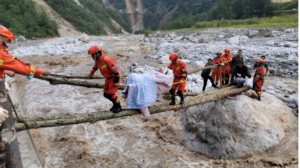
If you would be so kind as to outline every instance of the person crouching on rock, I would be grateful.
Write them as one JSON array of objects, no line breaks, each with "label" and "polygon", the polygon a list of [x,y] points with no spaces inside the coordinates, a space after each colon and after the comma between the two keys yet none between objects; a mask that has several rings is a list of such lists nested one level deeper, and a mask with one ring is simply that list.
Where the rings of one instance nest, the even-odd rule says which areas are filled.
[{"label": "person crouching on rock", "polygon": [[237,87],[244,87],[244,84],[246,80],[245,79],[246,75],[249,78],[251,78],[251,75],[250,74],[247,66],[245,66],[243,62],[239,62],[237,66],[235,67],[235,71],[234,71],[232,79],[233,77],[234,79],[233,84],[237,85]]},{"label": "person crouching on rock", "polygon": [[186,67],[185,63],[183,61],[179,60],[179,57],[177,53],[171,53],[169,57],[171,64],[167,67],[172,70],[173,70],[174,77],[173,82],[172,88],[171,88],[170,92],[172,96],[172,101],[168,104],[171,105],[175,105],[175,99],[176,95],[175,93],[176,89],[178,90],[177,93],[180,98],[181,98],[180,105],[184,104],[184,92],[186,85],[187,70]]},{"label": "person crouching on rock", "polygon": [[[217,87],[213,81],[213,79],[211,75],[210,77],[211,69],[205,69],[207,70],[202,70],[201,75],[204,80],[203,88],[202,91],[206,91],[205,90],[207,84],[208,78],[211,82],[213,87],[216,88],[217,88]],[[214,62],[213,64],[212,59],[208,59],[208,62],[205,66],[205,67],[214,65]]]},{"label": "person crouching on rock", "polygon": [[113,107],[109,110],[113,112],[113,113],[117,113],[121,111],[122,111],[122,106],[121,108],[120,100],[117,96],[116,93],[118,89],[118,85],[120,81],[121,77],[119,73],[119,70],[114,61],[114,59],[108,57],[102,54],[103,52],[102,48],[98,45],[94,45],[89,48],[88,52],[91,56],[95,63],[93,68],[88,76],[91,78],[98,69],[99,67],[100,69],[100,73],[105,77],[104,93],[104,97],[108,99],[113,103]]},{"label": "person crouching on rock", "polygon": [[265,71],[263,65],[264,60],[260,58],[260,59],[257,60],[257,65],[255,75],[253,81],[253,88],[255,91],[257,95],[259,102],[261,99],[261,92],[264,80]]}]

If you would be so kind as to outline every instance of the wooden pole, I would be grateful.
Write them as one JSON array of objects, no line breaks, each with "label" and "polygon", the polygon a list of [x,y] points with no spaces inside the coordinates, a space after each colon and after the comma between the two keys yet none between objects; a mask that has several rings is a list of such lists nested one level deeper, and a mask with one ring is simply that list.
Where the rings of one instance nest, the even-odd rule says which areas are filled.
[{"label": "wooden pole", "polygon": [[71,78],[72,80],[72,78],[81,79],[105,79],[105,77],[101,76],[102,77],[98,76],[89,77],[87,76],[74,76],[62,75],[54,74],[50,74],[50,76],[58,77],[63,78],[67,78],[67,79]]},{"label": "wooden pole", "polygon": [[[70,85],[81,86],[91,88],[102,88],[104,87],[104,83],[92,82],[76,80],[74,80],[63,78],[59,78],[51,76],[34,76],[35,78],[48,81],[51,82],[49,83],[54,85],[61,84],[66,84]],[[123,90],[124,88],[124,86],[119,86],[118,90]]]},{"label": "wooden pole", "polygon": [[18,139],[17,141],[16,131],[14,125],[14,121],[10,103],[9,103],[4,82],[4,81],[1,77],[0,82],[0,91],[1,103],[2,107],[8,111],[9,113],[9,117],[2,124],[2,128],[1,135],[3,140],[5,144],[7,160],[6,163],[6,168],[23,168],[19,146]]},{"label": "wooden pole", "polygon": [[[77,116],[77,114],[63,114],[59,113],[57,114],[39,115],[29,115],[21,119],[24,121],[41,121],[50,120],[65,119],[76,118]],[[199,98],[207,97],[214,94],[224,94],[228,92],[228,91],[232,91],[236,90],[236,86],[228,86],[221,89],[215,89],[204,92],[200,93],[202,94],[194,95],[197,96]],[[189,101],[189,99],[186,99],[186,101]]]},{"label": "wooden pole", "polygon": [[[122,117],[136,115],[140,114],[139,110],[130,109],[126,109],[119,113],[112,113],[107,111],[99,112],[88,113],[70,114],[55,114],[61,118],[55,117],[56,119],[51,120],[47,120],[33,121],[36,119],[48,119],[47,115],[40,115],[30,116],[31,120],[23,120],[31,129],[35,128],[46,127],[50,127],[76,124],[89,122],[93,123],[101,120],[105,120]],[[159,113],[172,110],[176,110],[175,111],[197,105],[203,104],[208,102],[215,101],[230,96],[236,95],[251,89],[248,85],[247,87],[239,88],[225,91],[221,93],[218,93],[204,97],[195,96],[187,99],[184,105],[172,106],[168,105],[168,104],[156,106],[148,107],[151,114]],[[22,123],[17,123],[15,124],[17,131],[21,130],[26,129],[25,125]]]},{"label": "wooden pole", "polygon": [[193,71],[188,71],[188,74],[190,74],[198,72],[203,70],[210,69],[218,68],[220,65],[214,65],[210,66],[204,67],[194,69]]}]

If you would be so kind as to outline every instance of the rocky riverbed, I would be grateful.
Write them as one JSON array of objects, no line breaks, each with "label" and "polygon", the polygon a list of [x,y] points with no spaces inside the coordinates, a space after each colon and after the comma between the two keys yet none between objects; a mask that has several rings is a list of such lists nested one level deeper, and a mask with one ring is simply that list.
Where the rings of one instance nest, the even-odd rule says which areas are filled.
[{"label": "rocky riverbed", "polygon": [[[233,97],[237,100],[225,99],[176,112],[172,111],[153,115],[149,119],[142,116],[135,116],[99,122],[32,130],[33,137],[41,158],[41,164],[37,160],[25,132],[20,132],[18,136],[22,153],[24,167],[59,167],[270,167],[275,166],[298,167],[298,123],[297,119],[298,95],[298,28],[228,28],[226,29],[209,29],[193,32],[155,33],[146,38],[142,35],[102,36],[79,36],[50,39],[43,43],[24,47],[19,47],[9,53],[26,61],[39,68],[49,68],[51,73],[70,75],[87,75],[94,64],[92,60],[86,53],[90,46],[96,44],[102,47],[106,55],[114,58],[123,75],[132,72],[141,73],[150,69],[156,69],[167,66],[170,62],[165,58],[172,52],[178,52],[181,57],[187,64],[188,71],[204,65],[208,58],[214,58],[216,51],[229,47],[234,55],[241,48],[248,66],[252,66],[255,60],[265,54],[267,63],[272,71],[266,79],[263,89],[262,101],[259,102],[244,95]],[[66,113],[84,113],[107,110],[112,104],[103,97],[103,90],[64,85],[51,85],[47,82],[34,79],[29,81],[24,77],[18,75],[15,90],[21,101],[12,100],[19,111],[23,111],[22,115]],[[186,91],[201,93],[202,83],[200,73],[190,75]],[[169,101],[160,97],[155,104],[165,103]],[[121,98],[122,107],[126,107],[125,100]],[[247,81],[251,86],[251,78]],[[120,90],[116,94],[121,95]],[[94,80],[100,82],[104,80]],[[209,84],[208,89],[212,89]]]}]

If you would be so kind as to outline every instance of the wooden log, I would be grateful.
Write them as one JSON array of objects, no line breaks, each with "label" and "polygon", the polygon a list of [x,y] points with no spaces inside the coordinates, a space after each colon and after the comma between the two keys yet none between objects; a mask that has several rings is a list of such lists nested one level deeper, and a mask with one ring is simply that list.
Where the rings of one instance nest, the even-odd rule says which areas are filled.
[{"label": "wooden log", "polygon": [[74,78],[79,79],[105,79],[105,77],[103,76],[95,76],[91,77],[85,76],[74,76],[62,75],[54,74],[50,74],[50,76],[52,76],[62,78],[70,79]]},{"label": "wooden log", "polygon": [[16,134],[16,130],[14,126],[14,121],[11,106],[9,102],[8,97],[3,79],[0,79],[0,91],[1,103],[2,107],[8,111],[9,112],[9,116],[2,124],[1,136],[5,144],[6,152],[6,168],[23,168],[23,166],[20,152],[18,140]]},{"label": "wooden log", "polygon": [[208,69],[212,69],[217,68],[224,65],[225,64],[221,64],[217,65],[214,65],[205,67],[197,68],[191,71],[188,71],[188,74],[196,73],[197,72]]},{"label": "wooden log", "polygon": [[[130,109],[126,109],[121,112],[116,114],[107,111],[99,112],[88,113],[72,114],[59,114],[51,115],[56,119],[48,120],[51,116],[43,115],[38,115],[30,116],[30,120],[23,120],[31,129],[35,128],[46,127],[50,127],[76,124],[89,122],[93,123],[101,120],[105,120],[140,114],[139,110]],[[168,105],[168,104],[156,106],[149,107],[150,114],[153,114],[168,111],[175,110],[175,111],[197,105],[203,104],[209,102],[218,100],[228,96],[232,96],[247,91],[252,87],[246,86],[248,87],[239,88],[225,91],[222,93],[213,94],[205,97],[201,97],[197,96],[187,99],[184,105],[172,106]],[[16,123],[15,126],[17,130],[21,130],[26,129],[25,125],[22,123]],[[43,121],[40,119],[45,119]]]},{"label": "wooden log", "polygon": [[[62,84],[66,84],[70,85],[81,86],[91,88],[102,88],[104,87],[104,83],[92,82],[76,80],[67,79],[65,78],[61,78],[50,76],[34,76],[35,78],[48,81],[53,85]],[[119,86],[118,90],[123,90],[124,88],[124,86]]]},{"label": "wooden log", "polygon": [[[39,115],[29,115],[21,119],[24,121],[42,121],[49,120],[66,119],[74,118],[78,117],[79,114],[63,114],[59,113],[57,114]],[[233,91],[237,89],[236,88],[235,86],[229,86],[222,89],[215,89],[205,92],[204,92],[201,94],[195,95],[199,98],[206,97],[217,93],[221,94],[226,93],[229,91]],[[189,101],[189,99],[186,99],[186,101]],[[85,117],[85,114],[84,115]]]}]

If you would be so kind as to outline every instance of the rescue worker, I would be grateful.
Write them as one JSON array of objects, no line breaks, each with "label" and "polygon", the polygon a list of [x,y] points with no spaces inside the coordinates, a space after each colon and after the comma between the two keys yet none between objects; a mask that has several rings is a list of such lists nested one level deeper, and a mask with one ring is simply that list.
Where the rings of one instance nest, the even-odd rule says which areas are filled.
[{"label": "rescue worker", "polygon": [[[7,35],[7,39],[4,40],[1,45],[0,50],[6,52],[8,54],[9,54],[7,50],[5,50],[9,47],[6,45],[12,43],[10,42],[14,40],[14,36],[12,32],[8,37]],[[12,77],[16,74],[12,71],[4,71],[3,74],[7,74],[8,76]],[[26,65],[30,65],[30,63],[23,63],[25,62],[15,57],[13,57],[14,59],[19,61],[21,63]],[[0,24],[0,28],[5,31],[10,31],[7,28],[1,25]]]},{"label": "rescue worker", "polygon": [[259,102],[261,99],[261,92],[264,80],[265,71],[263,65],[264,60],[260,58],[260,59],[257,60],[257,65],[255,75],[253,81],[253,88],[255,91],[257,95]]},{"label": "rescue worker", "polygon": [[221,58],[222,63],[224,63],[224,66],[222,68],[222,80],[224,85],[228,84],[229,83],[230,71],[231,69],[230,64],[232,60],[232,57],[230,53],[230,49],[229,48],[225,48],[224,50],[225,54],[222,55]]},{"label": "rescue worker", "polygon": [[[28,76],[28,78],[32,77],[34,75],[44,75],[46,76],[50,74],[48,70],[41,70],[32,66],[29,66],[22,64],[13,58],[13,56],[9,55],[7,52],[0,50],[0,76],[3,76],[3,72],[6,70],[10,70],[19,73],[23,74]],[[7,38],[11,36],[11,32],[6,28],[4,26],[0,26],[0,44],[7,41]],[[6,159],[6,155],[5,146],[2,140],[1,135],[0,138],[0,155],[1,159],[0,163],[0,167],[5,165]],[[8,112],[5,108],[4,110],[1,106],[0,111],[0,124],[8,118]]]},{"label": "rescue worker", "polygon": [[[20,63],[19,61],[15,60],[13,56],[9,55],[7,51],[4,51],[0,50],[0,76],[2,76],[4,71],[7,70],[9,70],[26,75],[30,78],[34,75],[40,76],[38,75],[44,75],[46,76],[50,74],[49,70],[41,70],[32,66],[28,66]],[[3,26],[0,26],[0,44],[4,43],[8,41],[8,36],[9,38],[12,34],[8,29]]]},{"label": "rescue worker", "polygon": [[[243,62],[239,62],[237,66],[236,65],[235,70],[233,75],[235,78],[235,79],[232,83],[233,85],[233,83],[237,85],[239,87],[243,87],[244,85],[245,80],[246,76],[249,78],[251,78],[251,75],[250,74],[247,66],[245,66]],[[242,78],[244,79],[241,79]]]},{"label": "rescue worker", "polygon": [[176,93],[175,95],[176,88],[177,90],[177,95],[181,97],[180,105],[184,104],[184,92],[186,85],[187,70],[186,67],[185,63],[183,61],[179,60],[179,55],[176,53],[171,53],[169,57],[169,58],[171,62],[169,66],[167,67],[172,70],[173,70],[174,77],[173,82],[172,89],[171,87],[170,93],[172,96],[172,100],[169,104],[169,105],[173,105],[177,104],[175,102]]},{"label": "rescue worker", "polygon": [[[204,80],[203,88],[202,91],[206,91],[205,90],[207,84],[208,78],[211,82],[213,87],[216,88],[218,87],[214,84],[213,79],[210,75],[211,71],[211,69],[205,69],[207,70],[202,70],[201,75]],[[212,61],[212,59],[208,59],[208,62],[205,66],[205,67],[214,65]]]},{"label": "rescue worker", "polygon": [[[219,68],[216,68],[212,69],[212,78],[215,85],[218,85],[220,72],[219,73]],[[221,57],[222,53],[223,52],[219,51],[215,54],[218,56],[214,58],[212,62],[214,63],[212,64],[220,64],[221,62]]]},{"label": "rescue worker", "polygon": [[234,76],[235,72],[235,69],[238,65],[240,62],[245,62],[243,61],[242,50],[238,50],[237,56],[236,54],[232,59],[232,61],[230,65],[231,67],[231,78],[230,83],[232,83],[234,79],[235,75]]},{"label": "rescue worker", "polygon": [[122,109],[120,102],[120,100],[117,96],[116,93],[118,89],[118,85],[120,81],[121,77],[119,73],[119,70],[114,61],[114,59],[108,57],[104,55],[103,56],[103,51],[101,47],[97,45],[94,45],[89,48],[88,52],[91,56],[92,58],[95,62],[94,66],[89,75],[89,77],[92,77],[97,70],[100,69],[100,73],[105,77],[104,93],[104,97],[110,100],[113,104],[112,108],[109,110],[113,112],[113,113],[117,113],[123,110]]},{"label": "rescue worker", "polygon": [[[268,70],[268,66],[265,62],[264,60],[263,65],[265,72],[265,76],[267,76]],[[254,68],[249,68],[253,70],[254,69],[257,67],[257,63],[255,63],[253,67]],[[265,60],[265,56],[261,56],[261,59]]]}]

